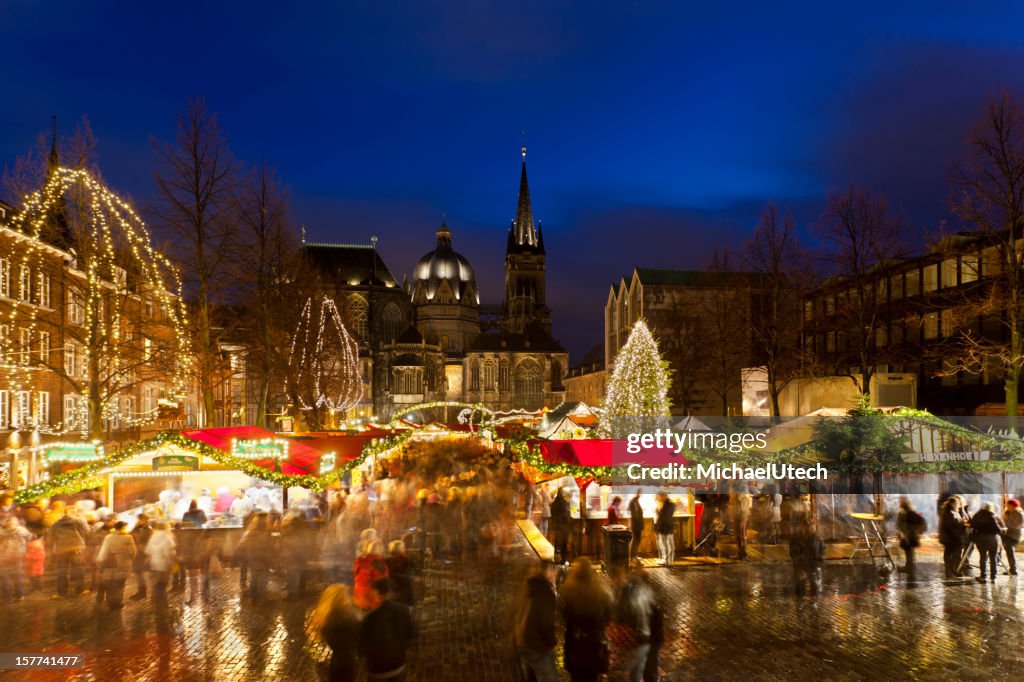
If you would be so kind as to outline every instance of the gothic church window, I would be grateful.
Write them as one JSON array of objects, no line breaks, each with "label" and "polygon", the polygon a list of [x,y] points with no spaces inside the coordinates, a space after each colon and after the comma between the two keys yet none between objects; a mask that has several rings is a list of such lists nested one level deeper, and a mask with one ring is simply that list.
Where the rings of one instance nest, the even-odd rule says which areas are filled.
[{"label": "gothic church window", "polygon": [[401,310],[395,303],[391,302],[386,305],[381,317],[381,325],[382,339],[384,343],[393,343],[404,330],[404,321]]},{"label": "gothic church window", "polygon": [[347,311],[349,321],[353,329],[360,339],[364,341],[368,341],[368,306],[365,298],[358,294],[351,294],[348,299]]},{"label": "gothic church window", "polygon": [[514,372],[514,400],[516,407],[532,410],[537,409],[543,405],[543,385],[544,381],[543,372],[539,364],[531,358],[527,358],[517,365]]}]

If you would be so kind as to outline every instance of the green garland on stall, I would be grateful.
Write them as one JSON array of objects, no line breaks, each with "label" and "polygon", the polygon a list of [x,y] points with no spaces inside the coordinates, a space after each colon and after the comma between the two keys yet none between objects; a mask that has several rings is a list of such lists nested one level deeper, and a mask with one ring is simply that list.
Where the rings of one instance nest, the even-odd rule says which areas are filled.
[{"label": "green garland on stall", "polygon": [[[173,445],[210,458],[229,468],[283,487],[300,487],[321,491],[370,458],[402,445],[419,430],[411,429],[391,436],[371,440],[356,457],[324,476],[283,474],[260,466],[253,461],[236,457],[202,442],[190,439],[177,432],[166,432],[122,449],[101,459],[91,461],[71,471],[58,474],[47,480],[15,491],[15,501],[22,503],[59,494],[69,494],[102,485],[109,470],[136,456],[163,446]],[[904,409],[887,416],[894,421],[910,422],[950,432],[972,442],[1003,450],[1011,455],[1011,459],[980,461],[950,461],[921,463],[903,462],[878,465],[876,469],[894,473],[916,473],[1024,471],[1024,441],[977,432],[938,418],[923,410]],[[521,461],[543,473],[563,476],[601,478],[626,476],[626,466],[591,466],[547,462],[537,447],[531,446],[529,437],[519,435],[494,441],[505,445],[513,461]],[[713,450],[685,452],[686,459],[693,463],[717,461],[747,466],[789,462],[815,452],[813,443],[807,443],[769,455],[752,449],[737,453]],[[459,407],[493,415],[493,411],[479,403],[475,404],[437,401],[410,407],[397,414],[395,419],[418,410],[444,406]]]},{"label": "green garland on stall", "polygon": [[301,487],[313,490],[321,490],[333,484],[368,458],[402,445],[415,431],[408,431],[384,438],[374,439],[361,450],[360,455],[323,476],[307,474],[293,475],[271,470],[258,465],[254,461],[233,456],[205,443],[193,440],[175,432],[166,432],[124,448],[101,459],[91,461],[70,471],[58,474],[45,481],[15,491],[15,500],[20,504],[59,494],[71,494],[84,489],[102,486],[109,470],[134,457],[163,446],[174,445],[198,455],[206,456],[231,469],[240,471],[252,477],[284,487]]},{"label": "green garland on stall", "polygon": [[461,409],[467,409],[487,415],[492,416],[496,413],[481,403],[472,404],[455,401],[431,401],[433,402],[422,403],[403,409],[395,413],[388,425],[393,425],[403,417],[416,411],[446,407],[453,407]]}]

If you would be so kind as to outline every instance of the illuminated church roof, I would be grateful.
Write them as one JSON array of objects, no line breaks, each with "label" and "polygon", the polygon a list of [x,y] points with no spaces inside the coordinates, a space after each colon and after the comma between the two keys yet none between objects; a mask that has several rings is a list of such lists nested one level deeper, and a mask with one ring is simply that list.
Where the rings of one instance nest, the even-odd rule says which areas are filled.
[{"label": "illuminated church roof", "polygon": [[413,271],[413,292],[422,290],[428,302],[434,301],[436,293],[446,284],[456,302],[473,305],[479,305],[479,297],[473,269],[466,258],[452,249],[452,234],[446,224],[442,224],[436,233],[438,246],[419,260]]}]

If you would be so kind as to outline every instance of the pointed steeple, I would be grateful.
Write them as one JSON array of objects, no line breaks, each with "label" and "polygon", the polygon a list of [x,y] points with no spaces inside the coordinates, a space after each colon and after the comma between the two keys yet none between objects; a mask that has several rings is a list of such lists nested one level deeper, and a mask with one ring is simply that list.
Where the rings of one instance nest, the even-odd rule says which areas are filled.
[{"label": "pointed steeple", "polygon": [[537,233],[534,224],[527,177],[526,164],[526,148],[524,145],[521,150],[522,156],[522,165],[516,217],[514,224],[514,241],[517,246],[536,246],[538,241]]},{"label": "pointed steeple", "polygon": [[52,115],[52,130],[51,147],[49,153],[47,167],[47,177],[49,177],[56,171],[59,166],[59,156],[57,148],[57,119],[56,115]]}]

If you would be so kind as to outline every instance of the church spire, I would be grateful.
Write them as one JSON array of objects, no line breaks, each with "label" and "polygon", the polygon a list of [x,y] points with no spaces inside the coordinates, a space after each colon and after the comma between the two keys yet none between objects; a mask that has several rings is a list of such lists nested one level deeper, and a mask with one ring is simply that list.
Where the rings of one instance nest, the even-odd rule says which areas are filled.
[{"label": "church spire", "polygon": [[59,157],[57,147],[57,119],[56,115],[52,115],[52,129],[51,146],[48,159],[47,168],[48,177],[54,173],[59,166]]},{"label": "church spire", "polygon": [[527,177],[526,164],[526,149],[524,145],[521,150],[522,156],[522,166],[516,218],[513,225],[514,235],[514,241],[517,246],[536,246],[538,241],[536,230],[534,224]]}]

